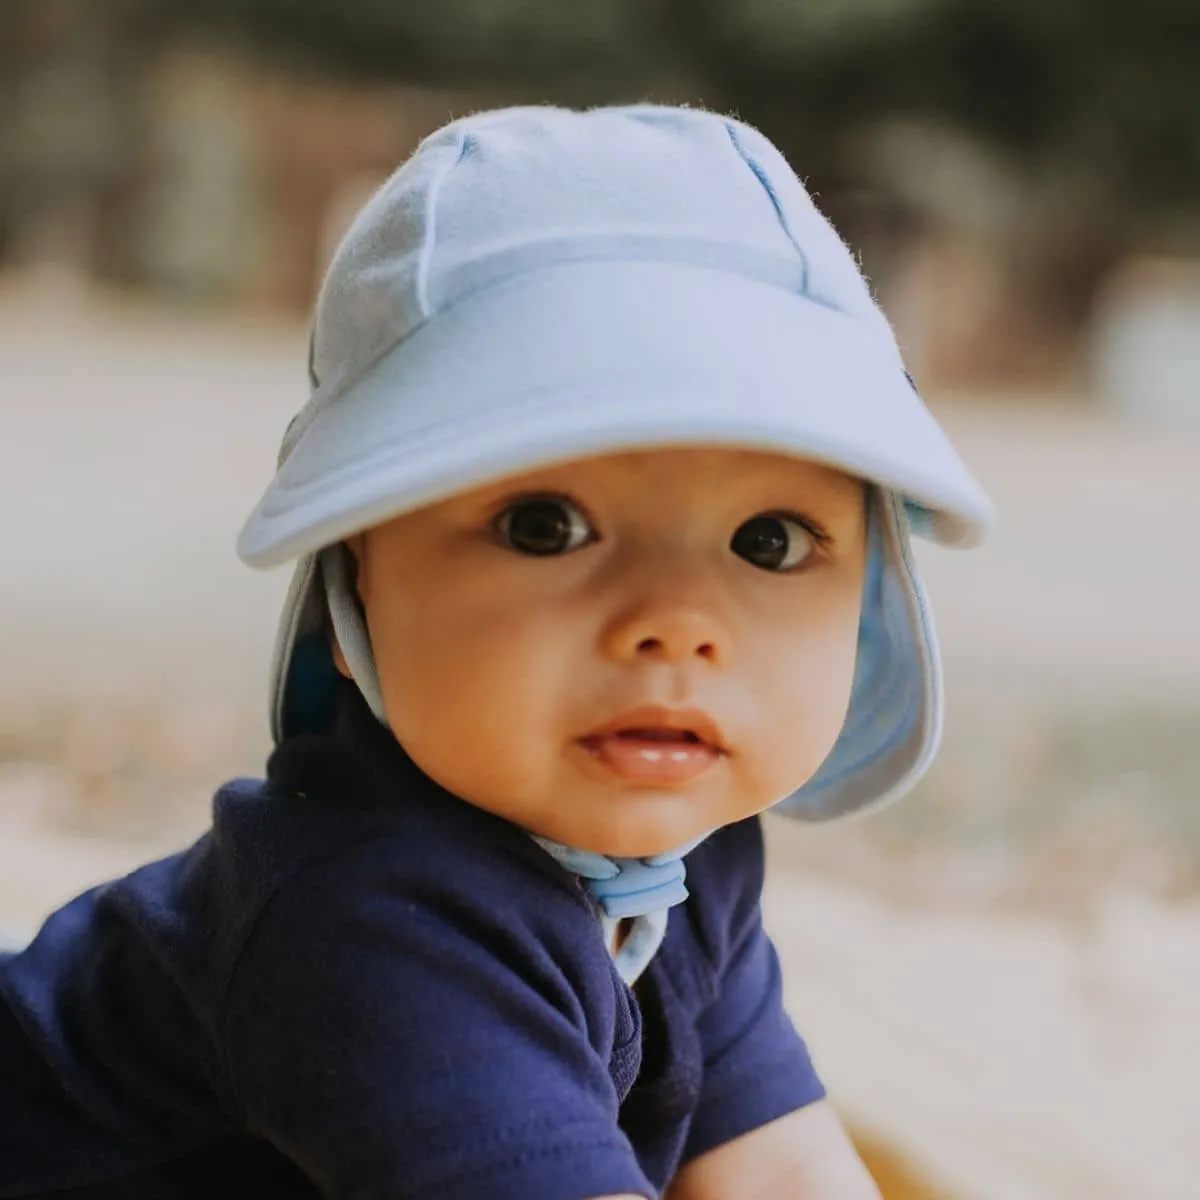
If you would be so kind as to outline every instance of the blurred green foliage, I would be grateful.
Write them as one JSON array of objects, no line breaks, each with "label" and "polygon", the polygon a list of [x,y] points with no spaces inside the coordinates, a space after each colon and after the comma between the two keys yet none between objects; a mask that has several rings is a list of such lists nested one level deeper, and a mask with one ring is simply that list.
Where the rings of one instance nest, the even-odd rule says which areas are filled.
[{"label": "blurred green foliage", "polygon": [[1037,163],[1057,155],[1085,159],[1116,186],[1162,201],[1200,194],[1200,0],[784,0],[438,0],[195,0],[174,19],[181,24],[246,40],[262,52],[357,76],[517,84],[544,95],[581,90],[606,98],[614,90],[630,93],[664,79],[692,81],[707,102],[776,120],[782,112],[817,113],[831,132],[881,115],[910,114],[939,118]]},{"label": "blurred green foliage", "polygon": [[1200,0],[710,0],[187,0],[0,0],[0,105],[10,102],[26,71],[74,37],[121,82],[158,49],[183,41],[225,44],[270,62],[338,78],[440,85],[523,100],[588,103],[619,99],[691,100],[742,114],[778,141],[818,183],[836,180],[849,143],[882,119],[917,118],[950,129],[999,154],[1034,181],[1065,179],[1065,209],[1083,225],[1187,222],[1200,198]]},{"label": "blurred green foliage", "polygon": [[19,30],[71,22],[118,28],[124,43],[187,35],[236,40],[264,55],[355,78],[519,86],[538,96],[634,94],[665,79],[690,81],[710,104],[736,107],[748,114],[817,113],[830,131],[883,114],[906,113],[937,117],[1035,160],[1058,154],[1087,158],[1119,184],[1158,198],[1200,194],[1200,0],[735,0],[343,0],[20,0],[1,0],[0,69],[12,68],[24,45]]},{"label": "blurred green foliage", "polygon": [[191,19],[246,37],[265,53],[281,53],[357,77],[404,78],[416,75],[428,80],[513,79],[535,82],[561,78],[564,73],[582,69],[602,74],[618,73],[639,56],[639,41],[646,34],[653,8],[622,0],[591,0],[586,4],[547,0],[441,0],[436,4],[369,0],[347,3],[336,0],[201,0],[191,11]]}]

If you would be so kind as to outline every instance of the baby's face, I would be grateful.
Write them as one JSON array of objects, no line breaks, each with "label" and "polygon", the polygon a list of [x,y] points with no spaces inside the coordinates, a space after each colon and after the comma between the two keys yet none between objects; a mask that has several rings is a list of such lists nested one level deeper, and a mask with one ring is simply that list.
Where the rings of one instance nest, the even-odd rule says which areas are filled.
[{"label": "baby's face", "polygon": [[403,516],[351,540],[388,723],[415,763],[450,792],[541,835],[579,848],[617,856],[646,856],[672,849],[705,832],[762,811],[811,778],[837,739],[848,704],[854,667],[865,556],[865,507],[862,483],[821,466],[748,451],[672,449],[593,458],[507,480]]}]

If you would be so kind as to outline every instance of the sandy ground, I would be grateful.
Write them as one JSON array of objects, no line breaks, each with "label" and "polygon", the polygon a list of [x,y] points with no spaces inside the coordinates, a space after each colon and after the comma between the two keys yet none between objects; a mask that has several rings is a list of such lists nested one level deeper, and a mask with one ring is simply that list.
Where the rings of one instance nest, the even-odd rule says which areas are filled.
[{"label": "sandy ground", "polygon": [[[195,321],[93,305],[61,292],[0,292],[0,509],[6,560],[0,579],[0,923],[23,933],[74,890],[178,844],[202,815],[154,830],[142,841],[72,838],[39,825],[27,768],[4,762],[5,715],[61,697],[95,698],[153,689],[201,703],[257,706],[284,574],[246,572],[232,555],[232,537],[270,471],[282,426],[303,398],[303,336],[294,329]],[[768,913],[787,966],[792,1006],[841,1102],[867,1127],[909,1148],[944,1185],[944,1195],[970,1199],[1200,1198],[1200,1043],[1194,1017],[1200,997],[1200,910],[1194,902],[1166,906],[1116,886],[1075,917],[904,907],[882,895],[780,869],[768,892]],[[971,557],[925,551],[952,686],[995,691],[1008,705],[1197,704],[1200,696],[1200,593],[1198,436],[1121,428],[1058,408],[946,407],[949,428],[999,502],[1005,522],[991,545]],[[230,757],[221,774],[258,767]]]},{"label": "sandy ground", "polygon": [[1089,929],[1077,929],[1035,916],[980,918],[946,912],[904,913],[868,896],[793,876],[776,878],[767,897],[769,916],[791,985],[792,1010],[846,1111],[929,1166],[949,1195],[980,1200],[1120,1200],[1200,1197],[1200,1031],[1194,1018],[1200,991],[1200,906],[1167,909],[1115,891]]}]

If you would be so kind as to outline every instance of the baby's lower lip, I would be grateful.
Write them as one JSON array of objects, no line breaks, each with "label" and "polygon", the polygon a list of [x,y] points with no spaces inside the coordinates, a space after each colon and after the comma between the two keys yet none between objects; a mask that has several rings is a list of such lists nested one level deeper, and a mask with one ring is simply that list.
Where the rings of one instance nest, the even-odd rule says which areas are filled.
[{"label": "baby's lower lip", "polygon": [[720,751],[707,743],[688,738],[682,734],[677,737],[643,734],[634,731],[590,736],[581,740],[580,744],[606,769],[624,781],[646,785],[678,785],[692,781],[709,769],[721,755]]}]

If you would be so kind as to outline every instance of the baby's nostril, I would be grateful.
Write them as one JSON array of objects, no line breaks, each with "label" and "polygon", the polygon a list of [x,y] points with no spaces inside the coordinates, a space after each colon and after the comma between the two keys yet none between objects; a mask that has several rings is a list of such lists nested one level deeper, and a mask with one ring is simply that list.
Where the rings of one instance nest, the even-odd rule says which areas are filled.
[{"label": "baby's nostril", "polygon": [[[636,654],[643,656],[662,657],[668,654],[668,643],[661,638],[656,636],[642,638],[636,645]],[[693,653],[708,662],[715,662],[718,657],[717,647],[712,642],[706,642],[695,646]],[[686,642],[674,647],[681,655],[685,652]]]}]

